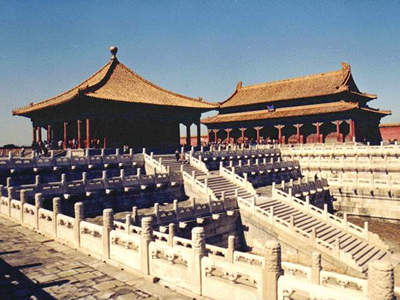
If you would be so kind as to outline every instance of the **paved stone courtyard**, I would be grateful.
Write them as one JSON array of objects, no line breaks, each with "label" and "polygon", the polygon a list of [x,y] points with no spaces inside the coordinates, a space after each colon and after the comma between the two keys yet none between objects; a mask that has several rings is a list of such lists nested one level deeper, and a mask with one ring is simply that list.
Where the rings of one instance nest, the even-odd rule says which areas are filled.
[{"label": "paved stone courtyard", "polygon": [[140,276],[106,264],[100,261],[61,244],[10,221],[0,217],[0,299],[118,299],[190,299],[158,284],[154,284]]}]

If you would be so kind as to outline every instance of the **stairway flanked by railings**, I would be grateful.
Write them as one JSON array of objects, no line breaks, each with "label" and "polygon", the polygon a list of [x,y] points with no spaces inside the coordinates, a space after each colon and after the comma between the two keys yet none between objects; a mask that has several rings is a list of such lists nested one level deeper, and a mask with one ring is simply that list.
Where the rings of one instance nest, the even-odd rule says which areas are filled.
[{"label": "stairway flanked by railings", "polygon": [[361,273],[366,273],[370,261],[388,258],[390,254],[387,247],[376,234],[368,231],[367,222],[364,228],[354,225],[346,220],[329,213],[326,206],[322,210],[310,204],[308,196],[305,201],[284,192],[273,185],[271,197],[262,197],[258,195],[249,181],[230,170],[220,165],[219,171],[203,172],[199,168],[201,160],[191,159],[190,153],[187,157],[188,163],[182,167],[173,161],[172,157],[163,157],[161,163],[165,166],[169,166],[170,171],[180,169],[186,189],[188,185],[193,196],[211,198],[216,200],[227,197],[236,198],[241,211],[252,218],[256,218],[259,224],[265,224],[265,228],[271,228],[275,231],[282,232],[293,240],[309,247],[310,251],[317,250],[329,257],[330,261],[338,261]]}]

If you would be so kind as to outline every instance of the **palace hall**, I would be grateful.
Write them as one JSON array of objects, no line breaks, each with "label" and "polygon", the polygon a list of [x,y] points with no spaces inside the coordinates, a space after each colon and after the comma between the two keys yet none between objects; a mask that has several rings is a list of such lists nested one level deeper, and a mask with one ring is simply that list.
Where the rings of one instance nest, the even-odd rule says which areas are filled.
[{"label": "palace hall", "polygon": [[379,129],[379,124],[382,117],[390,115],[391,111],[384,111],[367,106],[370,101],[376,99],[377,95],[360,92],[353,78],[350,65],[342,62],[342,68],[335,71],[253,85],[243,86],[242,81],[238,83],[234,92],[228,99],[220,103],[217,115],[202,119],[202,123],[208,127],[209,141],[240,142],[247,140],[258,142],[269,140],[281,143],[320,143],[356,141],[361,142],[379,143],[382,139]]},{"label": "palace hall", "polygon": [[41,133],[43,129],[47,131],[47,141],[54,143],[62,141],[64,148],[70,147],[70,141],[74,140],[77,148],[88,147],[93,147],[94,140],[102,147],[119,147],[127,145],[135,149],[145,147],[152,149],[172,149],[180,145],[179,123],[185,125],[186,129],[187,144],[190,144],[190,126],[196,123],[198,140],[200,139],[200,117],[203,112],[214,109],[219,105],[204,101],[200,98],[193,98],[181,95],[164,89],[143,78],[117,60],[117,47],[111,47],[111,59],[99,70],[80,84],[73,88],[52,98],[28,105],[14,110],[13,115],[24,116],[30,118],[33,126],[33,142],[38,142],[42,140]]}]

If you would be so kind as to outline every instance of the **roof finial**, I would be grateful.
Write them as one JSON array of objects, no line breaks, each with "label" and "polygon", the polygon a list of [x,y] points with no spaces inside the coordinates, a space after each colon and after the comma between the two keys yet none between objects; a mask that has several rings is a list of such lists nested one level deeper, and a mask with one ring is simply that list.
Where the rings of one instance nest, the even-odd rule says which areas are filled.
[{"label": "roof finial", "polygon": [[112,46],[110,47],[110,51],[112,55],[112,57],[110,58],[115,59],[116,59],[116,55],[118,51],[118,48],[116,46]]}]

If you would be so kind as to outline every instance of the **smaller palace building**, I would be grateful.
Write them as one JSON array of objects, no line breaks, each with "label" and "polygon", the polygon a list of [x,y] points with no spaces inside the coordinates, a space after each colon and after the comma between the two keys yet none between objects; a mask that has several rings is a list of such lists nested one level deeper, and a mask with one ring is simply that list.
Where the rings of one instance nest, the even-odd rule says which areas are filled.
[{"label": "smaller palace building", "polygon": [[219,114],[201,120],[208,127],[209,141],[242,142],[247,139],[259,142],[263,139],[274,140],[280,143],[346,142],[351,141],[378,143],[382,140],[379,128],[379,124],[382,117],[390,115],[391,111],[382,111],[368,106],[369,102],[377,98],[376,95],[360,92],[353,78],[349,64],[342,63],[342,68],[336,71],[283,80],[254,85],[244,86],[239,82],[233,94],[219,106]]},{"label": "smaller palace building", "polygon": [[190,145],[190,125],[197,124],[197,143],[200,144],[200,117],[202,113],[216,108],[217,104],[208,103],[199,98],[197,99],[181,95],[164,89],[146,80],[118,61],[116,56],[117,47],[110,47],[112,56],[106,65],[80,84],[73,88],[57,96],[14,110],[13,115],[29,117],[32,121],[33,133],[33,141],[38,142],[42,140],[42,129],[47,130],[47,140],[54,142],[62,141],[65,149],[70,145],[71,140],[75,141],[75,146],[79,148],[93,146],[93,140],[101,147],[120,147],[124,145],[128,145],[134,148],[145,147],[164,150],[178,147],[180,143],[179,124],[186,125],[186,143]]}]

